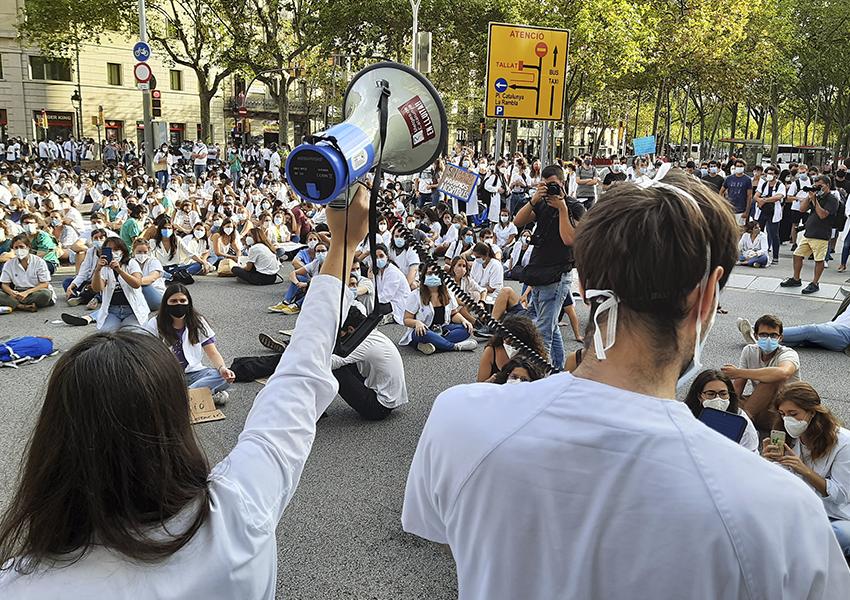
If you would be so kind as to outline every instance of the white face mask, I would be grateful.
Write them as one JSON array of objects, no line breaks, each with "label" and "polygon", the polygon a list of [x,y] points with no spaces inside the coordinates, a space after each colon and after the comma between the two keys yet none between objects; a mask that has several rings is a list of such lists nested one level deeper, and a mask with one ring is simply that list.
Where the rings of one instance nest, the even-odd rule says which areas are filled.
[{"label": "white face mask", "polygon": [[31,251],[27,248],[18,248],[13,251],[19,260],[22,260],[28,257]]},{"label": "white face mask", "polygon": [[28,234],[33,234],[36,230],[36,225],[33,223],[27,223],[23,225],[23,231]]},{"label": "white face mask", "polygon": [[149,254],[145,253],[135,253],[134,257],[138,263],[144,263],[147,259]]},{"label": "white face mask", "polygon": [[799,420],[790,416],[782,417],[784,426],[789,435],[795,438],[799,438],[807,429],[809,425],[808,421]]},{"label": "white face mask", "polygon": [[230,235],[233,233],[233,227],[231,226],[227,226],[223,228],[224,233],[229,236]]},{"label": "white face mask", "polygon": [[206,231],[202,230],[193,230],[193,233],[194,237],[199,239],[204,237]]},{"label": "white face mask", "polygon": [[318,240],[314,239],[310,239],[312,240],[308,240],[307,244],[308,248],[312,250],[315,249],[316,245],[318,244]]},{"label": "white face mask", "polygon": [[730,399],[723,399],[718,397],[716,398],[702,401],[703,408],[710,408],[725,412],[728,408],[730,403]]},{"label": "white face mask", "polygon": [[503,343],[503,347],[509,359],[513,358],[517,353],[518,351],[517,349],[507,343]]},{"label": "white face mask", "polygon": [[775,176],[772,174],[767,174],[765,177],[766,181],[768,181],[769,182],[774,180]]},{"label": "white face mask", "polygon": [[505,383],[508,384],[517,384],[522,383],[522,380],[518,378],[509,377],[506,381]]},{"label": "white face mask", "polygon": [[250,246],[254,244],[254,241],[253,237],[249,236],[248,235],[245,239],[245,242],[247,246]]},{"label": "white face mask", "polygon": [[509,220],[509,216],[507,215],[502,215],[500,218],[500,219],[503,224],[508,222]]},{"label": "white face mask", "polygon": [[123,257],[123,251],[113,250],[113,259],[120,262]]},{"label": "white face mask", "polygon": [[734,169],[735,174],[743,174],[744,172],[744,167],[738,166],[737,165]]}]

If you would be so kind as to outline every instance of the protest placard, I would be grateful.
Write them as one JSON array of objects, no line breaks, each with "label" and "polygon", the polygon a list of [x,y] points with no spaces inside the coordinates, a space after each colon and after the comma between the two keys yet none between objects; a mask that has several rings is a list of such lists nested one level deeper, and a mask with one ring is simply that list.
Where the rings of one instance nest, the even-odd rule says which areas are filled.
[{"label": "protest placard", "polygon": [[190,415],[191,423],[194,424],[222,420],[226,418],[222,411],[216,408],[209,388],[195,388],[189,390],[190,410]]},{"label": "protest placard", "polygon": [[446,195],[457,199],[464,202],[468,202],[472,200],[479,177],[477,174],[450,163],[447,163],[439,183],[438,189]]}]

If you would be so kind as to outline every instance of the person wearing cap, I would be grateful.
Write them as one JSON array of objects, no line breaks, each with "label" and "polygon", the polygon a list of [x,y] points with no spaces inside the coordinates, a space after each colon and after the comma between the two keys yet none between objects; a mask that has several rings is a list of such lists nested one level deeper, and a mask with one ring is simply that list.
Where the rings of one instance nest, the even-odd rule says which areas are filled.
[{"label": "person wearing cap", "polygon": [[[782,469],[770,468],[756,455],[699,422],[675,396],[701,368],[702,349],[713,323],[720,292],[735,262],[738,229],[727,203],[701,183],[674,171],[659,181],[615,186],[583,219],[575,238],[575,257],[592,321],[583,359],[575,371],[508,386],[473,384],[449,388],[436,399],[419,441],[408,477],[401,520],[404,531],[449,547],[456,565],[459,599],[632,598],[639,580],[641,598],[806,598],[843,598],[850,587],[850,573],[821,501],[804,483]],[[706,550],[708,558],[693,568],[696,548]]]},{"label": "person wearing cap", "polygon": [[838,199],[831,189],[831,180],[829,176],[822,175],[814,179],[815,191],[808,192],[808,197],[800,201],[800,212],[805,213],[811,211],[805,223],[805,231],[794,253],[794,272],[792,277],[786,279],[779,284],[783,287],[801,287],[802,283],[800,278],[804,259],[813,256],[815,261],[814,274],[812,281],[802,290],[802,294],[811,294],[819,291],[819,281],[825,267],[825,260],[836,214],[838,209]]}]

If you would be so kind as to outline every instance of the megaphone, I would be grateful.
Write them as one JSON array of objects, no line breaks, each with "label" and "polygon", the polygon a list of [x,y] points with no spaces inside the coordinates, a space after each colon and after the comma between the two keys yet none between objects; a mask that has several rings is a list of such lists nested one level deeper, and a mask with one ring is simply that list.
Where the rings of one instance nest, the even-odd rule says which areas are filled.
[{"label": "megaphone", "polygon": [[398,63],[382,62],[362,69],[349,84],[344,97],[344,121],[314,136],[309,137],[289,154],[285,168],[288,183],[295,193],[306,201],[317,204],[326,204],[343,194],[347,188],[381,162],[383,171],[397,175],[406,175],[418,172],[438,158],[447,141],[447,123],[444,105],[434,86],[414,69]]}]

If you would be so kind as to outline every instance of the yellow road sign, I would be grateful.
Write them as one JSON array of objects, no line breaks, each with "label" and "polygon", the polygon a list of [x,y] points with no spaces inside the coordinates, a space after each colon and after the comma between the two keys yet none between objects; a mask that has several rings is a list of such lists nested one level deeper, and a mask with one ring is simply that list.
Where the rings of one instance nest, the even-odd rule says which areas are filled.
[{"label": "yellow road sign", "polygon": [[562,120],[569,44],[569,30],[522,25],[489,23],[489,32],[485,101],[485,115],[492,118],[514,118],[534,120]]}]

